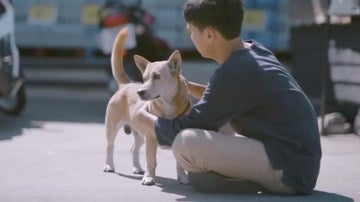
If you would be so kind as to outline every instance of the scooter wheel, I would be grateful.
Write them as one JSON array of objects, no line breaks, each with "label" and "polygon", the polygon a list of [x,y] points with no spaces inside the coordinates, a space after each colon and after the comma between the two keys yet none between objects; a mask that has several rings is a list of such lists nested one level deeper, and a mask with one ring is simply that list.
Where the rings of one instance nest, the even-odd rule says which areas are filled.
[{"label": "scooter wheel", "polygon": [[8,97],[0,98],[0,111],[6,114],[11,115],[18,115],[22,112],[25,107],[26,101],[26,96],[25,89],[24,85],[22,85],[15,96],[13,97]]}]

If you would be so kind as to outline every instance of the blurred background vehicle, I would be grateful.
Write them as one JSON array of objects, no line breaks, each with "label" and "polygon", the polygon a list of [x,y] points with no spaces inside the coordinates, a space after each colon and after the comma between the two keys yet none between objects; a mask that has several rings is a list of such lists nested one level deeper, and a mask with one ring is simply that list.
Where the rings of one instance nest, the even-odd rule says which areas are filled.
[{"label": "blurred background vehicle", "polygon": [[21,113],[25,105],[26,99],[23,74],[20,67],[19,56],[19,52],[15,40],[15,33],[14,29],[15,25],[15,16],[14,11],[11,4],[8,0],[0,0],[0,67],[0,111],[9,114],[16,115]]},{"label": "blurred background vehicle", "polygon": [[[101,29],[98,42],[100,48],[104,54],[110,56],[113,42],[120,29],[127,26],[129,31],[127,40],[125,44],[126,53],[124,59],[125,71],[131,80],[142,82],[142,74],[136,66],[133,57],[136,54],[140,55],[146,58],[150,61],[163,60],[167,59],[170,53],[170,48],[165,40],[160,38],[153,33],[153,25],[155,21],[155,17],[149,12],[142,8],[142,1],[138,0],[132,4],[126,4],[120,0],[109,0],[101,8],[99,12],[99,24]],[[118,88],[116,83],[112,77],[111,78],[108,87],[111,92],[115,92]],[[111,68],[109,63],[106,68],[110,76],[111,74]]]}]

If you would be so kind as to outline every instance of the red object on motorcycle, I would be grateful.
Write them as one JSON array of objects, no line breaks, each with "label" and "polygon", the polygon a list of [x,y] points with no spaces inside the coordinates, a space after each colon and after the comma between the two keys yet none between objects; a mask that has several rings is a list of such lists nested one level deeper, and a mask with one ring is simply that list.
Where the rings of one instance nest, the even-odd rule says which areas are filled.
[{"label": "red object on motorcycle", "polygon": [[103,26],[106,27],[113,27],[121,25],[128,23],[128,19],[126,15],[127,14],[120,13],[119,14],[115,14],[107,16],[105,18],[103,21]]}]

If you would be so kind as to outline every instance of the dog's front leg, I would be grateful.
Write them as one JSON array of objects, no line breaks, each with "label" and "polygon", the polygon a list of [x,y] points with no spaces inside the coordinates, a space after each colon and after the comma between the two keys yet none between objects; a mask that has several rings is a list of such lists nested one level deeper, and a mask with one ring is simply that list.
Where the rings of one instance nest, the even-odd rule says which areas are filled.
[{"label": "dog's front leg", "polygon": [[156,161],[157,146],[157,142],[156,139],[152,138],[146,137],[145,142],[146,142],[145,146],[147,147],[145,149],[146,155],[147,169],[143,177],[142,182],[143,185],[155,185],[155,171],[157,162]]}]

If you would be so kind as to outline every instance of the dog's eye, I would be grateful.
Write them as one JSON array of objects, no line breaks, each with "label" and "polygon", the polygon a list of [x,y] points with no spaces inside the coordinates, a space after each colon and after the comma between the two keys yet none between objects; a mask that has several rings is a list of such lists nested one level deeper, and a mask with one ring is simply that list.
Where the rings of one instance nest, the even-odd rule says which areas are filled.
[{"label": "dog's eye", "polygon": [[153,79],[155,80],[159,80],[160,79],[160,75],[155,73],[154,75],[153,73]]}]

